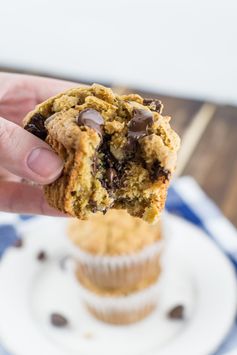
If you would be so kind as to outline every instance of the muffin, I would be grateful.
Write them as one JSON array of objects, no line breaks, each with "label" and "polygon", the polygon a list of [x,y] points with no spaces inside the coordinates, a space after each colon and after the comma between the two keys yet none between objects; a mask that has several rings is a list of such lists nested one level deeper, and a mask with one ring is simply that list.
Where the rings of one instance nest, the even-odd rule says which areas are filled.
[{"label": "muffin", "polygon": [[153,99],[144,99],[140,96],[135,94],[125,95],[118,95],[109,88],[95,84],[88,87],[76,87],[55,96],[40,104],[26,116],[23,123],[26,130],[48,143],[64,162],[64,168],[59,178],[49,185],[44,186],[45,196],[50,205],[72,216],[82,219],[88,219],[90,215],[98,211],[105,212],[112,208],[127,210],[131,215],[139,217],[151,223],[158,219],[163,209],[170,180],[175,168],[180,141],[178,136],[170,126],[170,117],[161,115],[163,106],[159,100]]},{"label": "muffin", "polygon": [[80,296],[90,313],[97,319],[107,323],[121,325],[130,324],[141,320],[148,316],[156,307],[159,299],[161,285],[160,280],[150,279],[145,279],[138,284],[131,290],[120,289],[110,290],[101,289],[92,284],[89,280],[84,277],[80,278]]},{"label": "muffin", "polygon": [[99,213],[95,214],[88,221],[82,221],[74,219],[69,222],[67,234],[70,241],[70,246],[71,252],[76,261],[76,273],[78,280],[86,278],[92,285],[101,289],[106,289],[111,291],[119,289],[123,292],[127,290],[131,290],[145,280],[157,279],[161,271],[161,262],[160,257],[163,245],[163,240],[161,230],[161,223],[150,225],[142,220],[131,216],[125,210],[109,210],[106,215]]}]

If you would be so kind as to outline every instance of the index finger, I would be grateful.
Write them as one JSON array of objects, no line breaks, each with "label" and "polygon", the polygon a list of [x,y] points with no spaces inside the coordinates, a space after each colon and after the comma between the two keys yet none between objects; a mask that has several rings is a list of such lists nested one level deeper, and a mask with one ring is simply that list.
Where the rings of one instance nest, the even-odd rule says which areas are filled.
[{"label": "index finger", "polygon": [[47,201],[45,200],[43,192],[40,188],[33,186],[19,183],[15,182],[6,182],[2,181],[0,184],[0,193],[1,197],[0,202],[0,211],[8,212],[12,213],[31,214],[35,214],[55,216],[66,216],[65,214],[59,211],[48,205]]},{"label": "index finger", "polygon": [[80,85],[74,82],[60,80],[42,77],[18,74],[5,73],[1,72],[0,75],[0,115],[20,125],[23,117],[39,103],[50,97],[70,88]]}]

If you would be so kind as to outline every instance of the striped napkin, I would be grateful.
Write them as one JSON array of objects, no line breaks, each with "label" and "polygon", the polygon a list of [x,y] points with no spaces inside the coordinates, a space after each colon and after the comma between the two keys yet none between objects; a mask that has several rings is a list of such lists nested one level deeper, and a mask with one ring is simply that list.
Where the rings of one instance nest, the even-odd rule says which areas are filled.
[{"label": "striped napkin", "polygon": [[[173,213],[191,222],[205,231],[207,235],[214,241],[229,258],[237,271],[237,232],[235,228],[223,215],[217,206],[207,196],[193,178],[186,176],[187,177],[182,177],[176,180],[170,188],[166,205],[166,209],[171,213]],[[237,354],[237,317],[236,321],[227,337],[219,349],[214,355],[232,355]]]},{"label": "striped napkin", "polygon": [[[237,232],[233,225],[225,218],[217,207],[205,194],[192,177],[182,177],[175,181],[170,188],[166,205],[167,210],[171,213],[178,215],[199,227],[206,232],[207,236],[211,238],[218,245],[231,261],[236,269],[237,271]],[[17,230],[17,225],[24,223],[30,218],[34,218],[35,217],[0,213],[0,255],[18,239]],[[232,355],[237,354],[237,320],[227,337],[219,349],[214,355]],[[11,355],[7,352],[6,352],[0,345],[0,355]]]}]

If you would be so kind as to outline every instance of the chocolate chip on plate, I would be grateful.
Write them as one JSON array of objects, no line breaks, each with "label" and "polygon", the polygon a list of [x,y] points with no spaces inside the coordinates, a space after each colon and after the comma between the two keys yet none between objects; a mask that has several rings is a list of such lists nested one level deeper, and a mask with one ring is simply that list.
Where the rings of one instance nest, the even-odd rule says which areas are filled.
[{"label": "chocolate chip on plate", "polygon": [[178,305],[174,307],[168,312],[168,317],[171,319],[183,319],[184,317],[184,306],[182,305]]},{"label": "chocolate chip on plate", "polygon": [[45,251],[42,250],[38,252],[37,256],[37,260],[41,261],[45,261],[47,259],[47,255]]},{"label": "chocolate chip on plate", "polygon": [[55,326],[56,327],[64,327],[68,325],[68,321],[66,317],[58,313],[52,313],[50,316],[50,318],[51,324]]},{"label": "chocolate chip on plate", "polygon": [[14,242],[13,247],[19,248],[23,247],[23,240],[19,238],[20,239],[18,239]]},{"label": "chocolate chip on plate", "polygon": [[84,109],[86,110],[81,111],[78,116],[77,119],[77,124],[80,126],[87,126],[93,129],[102,137],[104,120],[103,118],[99,112],[93,109]]}]

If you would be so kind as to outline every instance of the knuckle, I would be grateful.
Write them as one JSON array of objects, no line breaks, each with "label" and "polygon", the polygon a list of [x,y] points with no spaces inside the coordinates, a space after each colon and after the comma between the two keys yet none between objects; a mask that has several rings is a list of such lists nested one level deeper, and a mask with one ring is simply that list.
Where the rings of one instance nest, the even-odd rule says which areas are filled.
[{"label": "knuckle", "polygon": [[8,149],[15,148],[17,144],[17,127],[13,124],[11,122],[7,122],[4,119],[0,118],[0,147],[1,151],[4,149]]},{"label": "knuckle", "polygon": [[7,131],[5,121],[4,119],[0,118],[0,144],[6,140],[7,140]]}]

